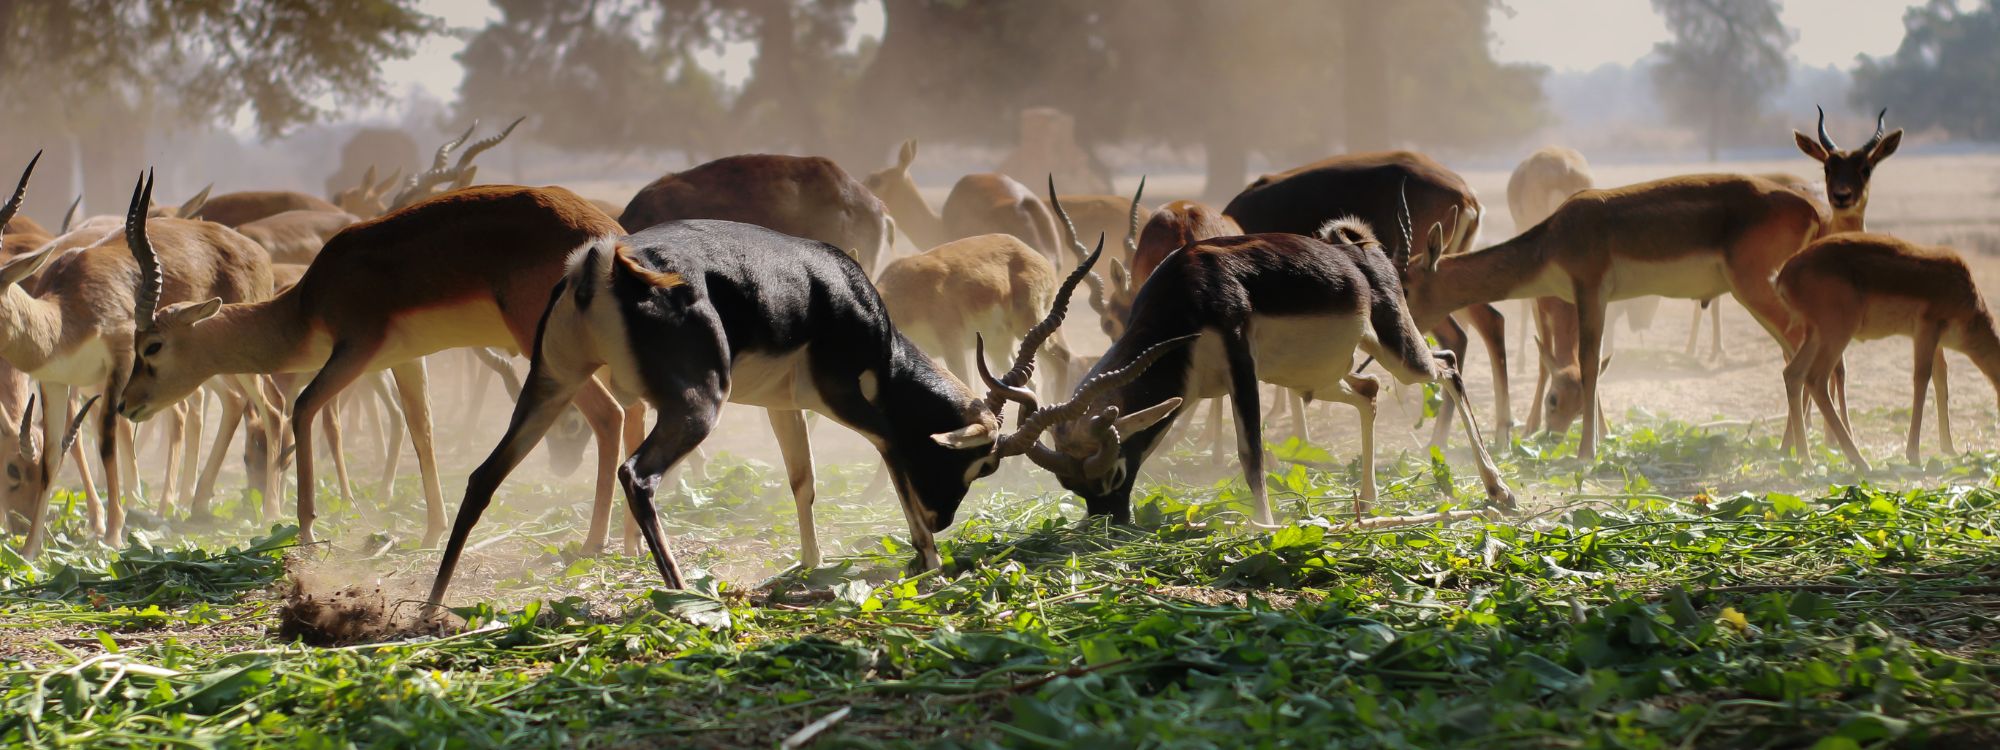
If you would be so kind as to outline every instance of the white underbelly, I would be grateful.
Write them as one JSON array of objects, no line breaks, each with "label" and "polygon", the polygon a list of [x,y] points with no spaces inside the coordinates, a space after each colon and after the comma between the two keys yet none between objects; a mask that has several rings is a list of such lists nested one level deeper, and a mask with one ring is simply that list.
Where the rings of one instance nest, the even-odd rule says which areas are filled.
[{"label": "white underbelly", "polygon": [[[1331,388],[1353,370],[1356,351],[1369,325],[1365,315],[1318,314],[1289,316],[1253,316],[1249,328],[1250,344],[1258,381],[1290,388],[1313,390]],[[1229,395],[1231,374],[1222,335],[1214,329],[1206,329],[1194,345],[1189,363],[1188,397],[1209,398]]]},{"label": "white underbelly", "polygon": [[1731,291],[1723,259],[1720,254],[1703,252],[1665,261],[1642,261],[1623,259],[1613,265],[1606,281],[1607,302],[1646,296],[1657,296],[1688,299],[1706,299]]},{"label": "white underbelly", "polygon": [[448,349],[471,347],[497,347],[512,351],[515,343],[495,302],[489,297],[481,296],[449,305],[402,313],[392,324],[372,364],[376,367],[387,367]]},{"label": "white underbelly", "polygon": [[100,337],[94,337],[73,351],[54,356],[38,370],[30,374],[38,380],[75,387],[100,387],[106,383],[114,367],[130,367],[130,362],[114,363],[106,341]]},{"label": "white underbelly", "polygon": [[793,351],[776,355],[749,353],[735,357],[731,369],[729,402],[782,410],[806,409],[824,411],[824,404],[814,385],[808,369],[807,348],[802,347]]}]

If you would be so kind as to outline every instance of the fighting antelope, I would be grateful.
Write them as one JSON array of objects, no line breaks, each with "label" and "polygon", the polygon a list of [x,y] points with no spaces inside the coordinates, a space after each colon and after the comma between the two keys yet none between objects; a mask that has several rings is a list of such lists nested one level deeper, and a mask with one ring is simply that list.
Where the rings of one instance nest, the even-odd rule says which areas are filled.
[{"label": "fighting antelope", "polygon": [[[216,298],[247,302],[268,298],[272,283],[268,255],[254,243],[223,226],[195,219],[146,219],[151,180],[142,180],[128,213],[126,233],[108,235],[79,250],[63,251],[59,241],[0,265],[0,356],[42,384],[45,417],[43,445],[58,444],[51,436],[67,435],[57,404],[68,404],[70,388],[91,388],[115,395],[123,387],[134,346],[131,280],[138,270],[133,258],[153,238],[167,267],[158,292],[176,301],[192,298]],[[105,538],[120,541],[124,517],[120,456],[130,459],[130,428],[122,425],[115,410],[105,409],[99,417],[100,456],[105,470]],[[8,488],[27,497],[11,506],[40,508],[47,498],[53,472]],[[42,540],[42,513],[35,512],[27,549],[37,550]],[[160,405],[174,407],[206,379]],[[30,292],[21,283],[38,272]]]},{"label": "fighting antelope", "polygon": [[796,236],[826,242],[844,250],[872,274],[893,244],[894,228],[881,201],[832,161],[824,158],[757,154],[726,157],[656,179],[638,192],[619,215],[620,225],[635,232],[669,221],[688,219],[715,219],[754,224]]},{"label": "fighting antelope", "polygon": [[1879,112],[1876,129],[1870,139],[1859,149],[1841,150],[1826,133],[1824,110],[1820,108],[1816,142],[1797,130],[1793,132],[1798,149],[1823,165],[1827,201],[1833,211],[1829,233],[1865,231],[1865,213],[1869,197],[1869,185],[1874,169],[1897,150],[1903,135],[1901,128],[1885,134],[1886,107]]},{"label": "fighting antelope", "polygon": [[1451,254],[1436,244],[1404,260],[1404,288],[1418,325],[1432,324],[1469,305],[1532,297],[1558,297],[1575,305],[1579,328],[1579,360],[1585,413],[1579,457],[1594,459],[1599,430],[1594,416],[1607,303],[1647,295],[1698,300],[1729,292],[1748,309],[1789,356],[1798,340],[1790,314],[1778,300],[1772,281],[1781,266],[1821,232],[1824,218],[1809,198],[1784,186],[1753,176],[1714,174],[1676,177],[1611,189],[1588,189],[1562,204],[1548,219],[1499,244],[1469,253]]},{"label": "fighting antelope", "polygon": [[[1070,402],[1038,410],[1029,402],[1018,436],[1030,442],[1047,429],[1054,444],[1032,443],[1027,455],[1084,500],[1089,513],[1129,522],[1131,494],[1140,466],[1159,444],[1185,400],[1229,396],[1237,414],[1240,464],[1255,501],[1253,523],[1270,526],[1276,522],[1264,487],[1264,455],[1257,384],[1266,382],[1354,406],[1360,415],[1362,482],[1354,507],[1358,516],[1375,497],[1373,429],[1377,380],[1354,372],[1356,351],[1366,352],[1403,383],[1446,380],[1453,398],[1463,403],[1462,385],[1449,352],[1431,352],[1397,292],[1397,273],[1363,222],[1343,219],[1327,236],[1360,240],[1361,245],[1333,245],[1312,236],[1268,234],[1214,238],[1189,244],[1164,260],[1138,295],[1126,330],[1082,380]],[[1513,499],[1487,454],[1470,409],[1464,420],[1490,504],[1512,508]],[[1398,216],[1408,238],[1406,207]]]},{"label": "fighting antelope", "polygon": [[[1469,251],[1476,242],[1484,209],[1473,192],[1461,177],[1425,155],[1404,150],[1335,156],[1282,173],[1262,176],[1229,202],[1222,212],[1248,233],[1278,232],[1312,236],[1333,220],[1351,216],[1371,227],[1397,225],[1400,201],[1408,201],[1415,225],[1441,224],[1452,229],[1445,249],[1449,255]],[[1504,445],[1510,438],[1512,426],[1503,317],[1489,304],[1474,304],[1461,311],[1482,338],[1491,359],[1496,407],[1494,440]],[[1463,365],[1468,337],[1454,318],[1441,318],[1427,322],[1426,327]],[[1443,445],[1448,437],[1455,402],[1446,400],[1433,431],[1432,444]]]},{"label": "fighting antelope", "polygon": [[960,238],[992,233],[1010,234],[1024,241],[1060,265],[1058,229],[1047,206],[1023,184],[1001,173],[978,173],[966,175],[953,185],[940,214],[924,199],[909,171],[917,154],[917,142],[912,138],[901,145],[897,163],[867,176],[863,182],[885,205],[897,224],[916,246],[929,248]]},{"label": "fighting antelope", "polygon": [[[1994,322],[1962,258],[1947,247],[1919,245],[1881,234],[1851,232],[1835,234],[1813,243],[1784,266],[1777,279],[1777,292],[1804,325],[1804,340],[1784,371],[1788,413],[1784,444],[1787,452],[1805,448],[1805,397],[1814,400],[1847,457],[1865,472],[1869,465],[1853,441],[1844,409],[1837,409],[1828,386],[1849,342],[1901,335],[1913,338],[1913,392],[1905,455],[1913,463],[1918,460],[1926,388],[1935,373],[1942,374],[1942,347],[1966,354],[2000,393],[2000,337],[1996,337]],[[1937,405],[1942,450],[1953,452],[1948,419],[1948,394],[1940,386]]]},{"label": "fighting antelope", "polygon": [[[1112,258],[1101,282],[1095,273],[1090,277],[1091,289],[1090,303],[1100,314],[1102,329],[1108,338],[1115,340],[1122,335],[1134,300],[1139,290],[1165,257],[1191,242],[1244,233],[1234,220],[1199,202],[1188,200],[1173,201],[1152,212],[1141,227],[1139,199],[1144,187],[1143,179],[1132,201],[1125,235],[1128,261]],[[1069,207],[1066,198],[1061,209],[1066,213]]]},{"label": "fighting antelope", "polygon": [[[324,407],[347,386],[372,371],[388,368],[394,377],[422,474],[427,510],[425,544],[434,544],[444,528],[444,509],[434,457],[423,356],[450,348],[499,347],[529,351],[537,317],[544,308],[569,252],[620,234],[617,223],[564,188],[478,186],[450,191],[348,228],[330,240],[296,285],[264,302],[228,305],[217,299],[155,307],[162,279],[145,246],[135,247],[145,272],[136,307],[140,327],[131,380],[122,391],[119,411],[140,422],[216,374],[318,371],[297,397],[291,416],[302,538],[312,538],[316,486],[311,424]],[[607,392],[594,381],[576,397],[599,438],[598,486],[586,547],[602,548],[609,522],[611,477],[622,418]],[[435,177],[424,177],[404,192],[416,193]]]},{"label": "fighting antelope", "polygon": [[429,599],[433,607],[441,601],[467,538],[498,486],[555,419],[567,399],[591,373],[607,367],[615,389],[643,397],[661,416],[618,473],[639,530],[666,584],[679,588],[683,581],[661,531],[652,496],[661,477],[709,435],[726,401],[768,409],[798,505],[803,565],[820,561],[811,517],[813,470],[803,410],[811,409],[865,435],[882,454],[924,569],[941,564],[932,534],[949,526],[970,484],[1028,446],[1001,431],[1000,409],[1007,399],[1034,399],[1025,388],[1034,355],[1057,326],[1082,270],[1072,274],[1058,290],[1050,315],[1025,336],[1017,366],[982,400],[897,331],[862,268],[837,247],[734,221],[692,220],[662,224],[619,240],[604,238],[577,253],[541,320],[527,380],[506,435],[470,478]]},{"label": "fighting antelope", "polygon": [[339,207],[325,200],[307,194],[290,191],[240,191],[215,196],[207,200],[200,210],[203,219],[241,230],[245,224],[292,211],[339,212]]}]

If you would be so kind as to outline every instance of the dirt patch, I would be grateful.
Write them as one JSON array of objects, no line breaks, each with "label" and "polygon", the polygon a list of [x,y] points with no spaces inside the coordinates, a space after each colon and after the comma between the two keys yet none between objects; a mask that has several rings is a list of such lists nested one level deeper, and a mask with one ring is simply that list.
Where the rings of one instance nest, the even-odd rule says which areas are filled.
[{"label": "dirt patch", "polygon": [[420,617],[421,606],[403,592],[383,585],[379,580],[340,585],[341,576],[308,569],[308,564],[295,559],[287,562],[287,575],[290,582],[278,611],[279,622],[277,634],[281,639],[324,647],[376,642],[409,636],[438,632],[441,625]]}]

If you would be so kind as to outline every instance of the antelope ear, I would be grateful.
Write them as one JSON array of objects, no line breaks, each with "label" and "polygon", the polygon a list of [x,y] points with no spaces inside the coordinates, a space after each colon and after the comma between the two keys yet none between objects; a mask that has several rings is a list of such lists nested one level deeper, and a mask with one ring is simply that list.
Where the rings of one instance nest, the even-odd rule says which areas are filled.
[{"label": "antelope ear", "polygon": [[1169,415],[1184,402],[1181,397],[1173,397],[1145,409],[1117,418],[1116,425],[1120,435],[1129,435],[1150,428]]},{"label": "antelope ear", "polygon": [[1886,135],[1867,155],[1871,165],[1876,164],[1895,153],[1900,144],[1904,131],[1900,128]]},{"label": "antelope ear", "polygon": [[0,264],[0,289],[19,283],[40,270],[53,256],[53,246],[39,251],[19,256]]},{"label": "antelope ear", "polygon": [[155,316],[156,325],[164,327],[175,327],[188,326],[211,317],[218,313],[223,301],[218,297],[213,297],[200,303],[178,303],[162,309]]},{"label": "antelope ear", "polygon": [[213,185],[211,184],[204,188],[197,194],[179,207],[176,211],[177,217],[185,219],[197,219],[208,201]]},{"label": "antelope ear", "polygon": [[1824,147],[1811,137],[1794,129],[1795,143],[1804,154],[1818,162],[1824,163],[1828,157],[1828,153]]},{"label": "antelope ear", "polygon": [[1612,361],[1612,354],[1607,354],[1601,359],[1600,366],[1600,376],[1607,371]]},{"label": "antelope ear", "polygon": [[1441,259],[1446,239],[1444,225],[1440,222],[1435,222],[1426,235],[1425,251],[1423,255],[1412,258],[1412,263],[1422,263],[1428,270],[1435,271]]},{"label": "antelope ear", "polygon": [[917,141],[914,137],[903,142],[900,149],[897,166],[898,170],[907,171],[914,161],[917,154]]},{"label": "antelope ear", "polygon": [[361,179],[361,184],[365,186],[373,185],[377,180],[377,169],[375,165],[371,164],[366,169]]},{"label": "antelope ear", "polygon": [[400,182],[402,174],[402,168],[398,167],[388,177],[377,184],[372,185],[372,191],[366,182],[363,186],[364,190],[373,194],[379,194],[388,193]]},{"label": "antelope ear", "polygon": [[1113,286],[1123,290],[1128,284],[1128,276],[1126,268],[1122,261],[1116,258],[1111,259],[1108,275]]},{"label": "antelope ear", "polygon": [[964,449],[989,445],[995,442],[995,438],[990,427],[982,421],[949,432],[932,434],[932,439],[941,446],[953,449]]}]

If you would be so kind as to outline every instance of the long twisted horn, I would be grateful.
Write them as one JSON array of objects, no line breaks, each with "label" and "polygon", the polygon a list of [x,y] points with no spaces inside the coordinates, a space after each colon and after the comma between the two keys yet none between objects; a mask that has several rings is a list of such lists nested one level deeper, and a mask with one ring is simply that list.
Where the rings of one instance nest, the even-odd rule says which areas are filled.
[{"label": "long twisted horn", "polygon": [[0,227],[4,227],[17,213],[25,196],[27,184],[43,152],[38,150],[25,169],[13,194],[4,206],[0,208]]},{"label": "long twisted horn", "polygon": [[1133,382],[1162,357],[1172,351],[1193,341],[1200,334],[1190,334],[1157,343],[1147,349],[1124,367],[1092,376],[1079,385],[1071,398],[1057,405],[1037,410],[1021,419],[1016,432],[1002,437],[997,443],[996,451],[1003,456],[1022,454],[1035,444],[1041,433],[1058,423],[1080,418],[1099,397]]},{"label": "long twisted horn", "polygon": [[476,157],[482,153],[495,147],[505,140],[526,117],[522,115],[495,136],[477,141],[462,152],[453,170],[456,174],[457,179],[454,188],[462,188],[470,181],[469,168]]},{"label": "long twisted horn", "polygon": [[102,394],[95,394],[90,397],[75,414],[67,430],[56,455],[65,455],[72,448],[79,435],[86,416],[97,401],[102,398]]},{"label": "long twisted horn", "polygon": [[1825,125],[1825,114],[1823,108],[1816,105],[1818,112],[1818,139],[1823,148],[1830,152],[1838,150],[1837,146],[1828,135]]},{"label": "long twisted horn", "polygon": [[1878,119],[1877,126],[1872,137],[1859,151],[1866,153],[1872,151],[1881,141],[1885,134],[1885,123],[1887,107],[1884,107],[1878,114]]},{"label": "long twisted horn", "polygon": [[31,393],[22,413],[21,423],[18,434],[19,442],[18,448],[20,456],[27,462],[31,464],[35,463],[37,459],[34,443],[34,414],[39,394]]},{"label": "long twisted horn", "polygon": [[431,169],[412,176],[401,191],[396,194],[389,205],[390,210],[398,209],[427,196],[432,188],[457,178],[459,170],[448,168],[451,154],[470,137],[478,123],[475,119],[471,126],[460,136],[441,145],[435,153]]},{"label": "long twisted horn", "polygon": [[1414,248],[1414,241],[1410,210],[1407,198],[1407,176],[1399,186],[1399,204],[1398,227],[1401,238],[1400,246],[1393,251],[1392,260],[1399,272],[1407,266]]},{"label": "long twisted horn", "polygon": [[1137,240],[1140,230],[1140,210],[1141,200],[1147,178],[1143,175],[1130,204],[1128,226],[1128,233],[1125,239],[1125,245],[1128,263],[1137,254]]},{"label": "long twisted horn", "polygon": [[157,304],[163,287],[163,278],[158,261],[146,233],[147,208],[152,203],[153,175],[150,169],[141,179],[135,190],[127,215],[125,230],[127,246],[140,267],[141,275],[140,285],[137,291],[134,314],[135,327],[139,332],[152,329]]},{"label": "long twisted horn", "polygon": [[[1078,237],[1074,225],[1059,201],[1052,174],[1048,178],[1050,203],[1061,225],[1060,229],[1066,243],[1077,257],[1086,258],[1085,248]],[[1101,314],[1105,309],[1104,281],[1092,271],[1082,278],[1090,287],[1089,301],[1093,309]],[[1097,254],[1092,253],[1084,264],[1086,268],[1094,263]],[[1099,251],[1102,247],[1102,237],[1100,237]]]},{"label": "long twisted horn", "polygon": [[[1066,316],[1069,303],[1076,287],[1089,273],[1090,269],[1102,254],[1103,242],[1101,237],[1097,249],[1089,253],[1059,288],[1052,302],[1050,312],[1023,336],[1012,367],[998,381],[1003,387],[992,390],[985,401],[991,411],[999,412],[1007,400],[1019,400],[1018,388],[1025,385],[1034,372],[1035,358],[1044,342],[1059,329]],[[1057,201],[1054,209],[1067,225],[1068,220]],[[1051,201],[1056,199],[1052,175],[1049,180]],[[982,360],[980,366],[984,372],[990,373]],[[1077,243],[1076,248],[1081,256],[1081,245]],[[978,356],[983,360],[983,350]]]},{"label": "long twisted horn", "polygon": [[986,359],[982,333],[976,333],[976,367],[981,379],[989,387],[988,408],[997,414],[1005,401],[1013,401],[1023,405],[1023,415],[1034,412],[1038,407],[1038,399],[1032,391],[1020,385],[1008,383],[993,376]]}]

